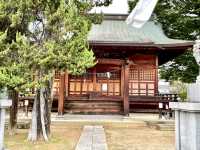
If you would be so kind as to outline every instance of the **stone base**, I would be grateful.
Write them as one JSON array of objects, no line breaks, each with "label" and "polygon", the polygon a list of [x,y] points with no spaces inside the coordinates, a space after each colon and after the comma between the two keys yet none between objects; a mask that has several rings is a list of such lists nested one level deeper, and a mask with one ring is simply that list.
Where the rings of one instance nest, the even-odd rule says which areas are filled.
[{"label": "stone base", "polygon": [[184,111],[189,112],[200,112],[200,103],[192,102],[194,103],[190,102],[170,102],[169,105],[170,108],[174,110]]},{"label": "stone base", "polygon": [[191,102],[199,102],[200,104],[200,83],[193,83],[195,84],[190,84],[188,87],[187,96],[188,94],[188,100]]},{"label": "stone base", "polygon": [[170,103],[170,109],[171,107],[174,111],[175,109],[175,119],[176,145],[176,150],[200,150],[200,103]]}]

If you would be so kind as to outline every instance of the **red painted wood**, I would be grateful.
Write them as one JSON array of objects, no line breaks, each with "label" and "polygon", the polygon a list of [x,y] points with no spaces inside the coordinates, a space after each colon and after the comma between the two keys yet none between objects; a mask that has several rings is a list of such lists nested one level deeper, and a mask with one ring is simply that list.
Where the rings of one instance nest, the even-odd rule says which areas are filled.
[{"label": "red painted wood", "polygon": [[102,59],[97,59],[97,63],[100,64],[113,65],[122,65],[124,62],[124,60],[118,59],[108,59],[100,58]]},{"label": "red painted wood", "polygon": [[156,60],[155,71],[155,94],[158,94],[158,66],[159,68],[158,60],[158,56],[156,56]]},{"label": "red painted wood", "polygon": [[69,92],[69,84],[68,86],[69,80],[69,75],[67,71],[66,70],[65,77],[65,96],[68,96],[69,94],[68,90]]},{"label": "red painted wood", "polygon": [[64,104],[65,94],[64,96],[65,90],[65,74],[61,74],[60,77],[59,91],[58,104],[58,113],[59,115],[63,115],[64,111]]},{"label": "red painted wood", "polygon": [[124,111],[124,115],[128,115],[129,113],[129,98],[128,100],[129,94],[129,65],[124,65],[123,70],[124,68],[124,94],[123,101]]}]

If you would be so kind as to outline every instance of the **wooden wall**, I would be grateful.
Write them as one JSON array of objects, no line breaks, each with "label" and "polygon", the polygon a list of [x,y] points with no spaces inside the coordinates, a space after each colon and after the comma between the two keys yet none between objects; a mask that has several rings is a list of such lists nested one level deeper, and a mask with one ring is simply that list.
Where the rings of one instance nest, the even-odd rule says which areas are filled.
[{"label": "wooden wall", "polygon": [[129,95],[132,96],[140,96],[138,95],[147,96],[155,96],[153,95],[157,94],[157,77],[158,77],[157,73],[156,56],[151,56],[137,55],[139,56],[134,56],[129,59],[133,62],[132,63],[130,66],[129,75]]},{"label": "wooden wall", "polygon": [[[56,76],[54,87],[55,94],[60,95],[64,95],[64,97],[71,96],[78,96],[76,97],[87,96],[91,94],[98,96],[105,96],[109,97],[116,96],[123,98],[124,110],[126,110],[125,115],[129,112],[128,107],[129,103],[128,102],[128,96],[154,96],[157,94],[158,74],[157,70],[158,68],[158,61],[156,56],[150,55],[136,55],[129,58],[128,61],[120,60],[106,59],[102,59],[98,61],[99,63],[94,67],[90,69],[84,74],[80,76],[65,75],[65,79],[63,79],[64,84],[61,87],[60,84],[61,84],[59,75]],[[63,96],[59,96],[60,100],[64,101]],[[59,106],[63,108],[62,104]],[[59,89],[62,88],[62,91]]]},{"label": "wooden wall", "polygon": [[[99,93],[99,95],[104,96],[120,96],[120,67],[107,66],[102,65],[98,65],[91,69],[95,71],[89,71],[85,74],[81,76],[74,76],[70,75],[69,78],[69,96],[83,95],[87,95],[88,93],[95,92]],[[102,69],[105,68],[106,67],[106,69]]]}]

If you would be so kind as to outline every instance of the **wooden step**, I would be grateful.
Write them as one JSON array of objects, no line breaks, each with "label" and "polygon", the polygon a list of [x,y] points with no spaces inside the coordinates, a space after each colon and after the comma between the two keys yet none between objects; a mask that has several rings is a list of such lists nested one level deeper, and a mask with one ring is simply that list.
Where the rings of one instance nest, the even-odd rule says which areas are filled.
[{"label": "wooden step", "polygon": [[105,106],[97,105],[81,105],[83,106],[77,105],[70,105],[70,104],[64,108],[69,109],[77,108],[92,109],[121,109],[121,107],[119,106],[109,106],[103,105]]},{"label": "wooden step", "polygon": [[144,109],[140,108],[142,109],[136,108],[138,109],[134,108],[136,109],[132,108],[130,110],[131,113],[157,113],[160,111],[157,109],[147,109],[149,108]]},{"label": "wooden step", "polygon": [[89,101],[65,101],[64,108],[65,106],[65,112],[70,113],[85,113],[83,114],[93,113],[97,114],[118,113],[122,112],[122,102],[117,102],[101,101],[93,101],[87,100]]},{"label": "wooden step", "polygon": [[68,107],[72,107],[76,106],[81,107],[86,107],[84,106],[88,107],[86,106],[93,107],[105,107],[103,106],[110,107],[120,107],[123,105],[119,103],[85,103],[81,102],[79,103],[65,103],[65,106]]},{"label": "wooden step", "polygon": [[81,108],[83,109],[80,108],[78,109],[71,109],[65,110],[66,113],[81,114],[119,114],[123,111],[122,110],[118,109],[87,109]]}]

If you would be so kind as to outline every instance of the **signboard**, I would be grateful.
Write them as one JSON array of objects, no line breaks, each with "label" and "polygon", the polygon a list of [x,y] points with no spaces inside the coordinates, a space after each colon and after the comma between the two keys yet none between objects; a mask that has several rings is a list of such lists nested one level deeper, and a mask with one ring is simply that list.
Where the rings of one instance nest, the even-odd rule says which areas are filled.
[{"label": "signboard", "polygon": [[159,109],[162,109],[163,107],[163,103],[159,103]]},{"label": "signboard", "polygon": [[27,106],[28,106],[29,102],[28,100],[25,100],[24,105]]},{"label": "signboard", "polygon": [[105,83],[103,83],[102,86],[102,91],[106,92],[108,89],[108,85]]}]

